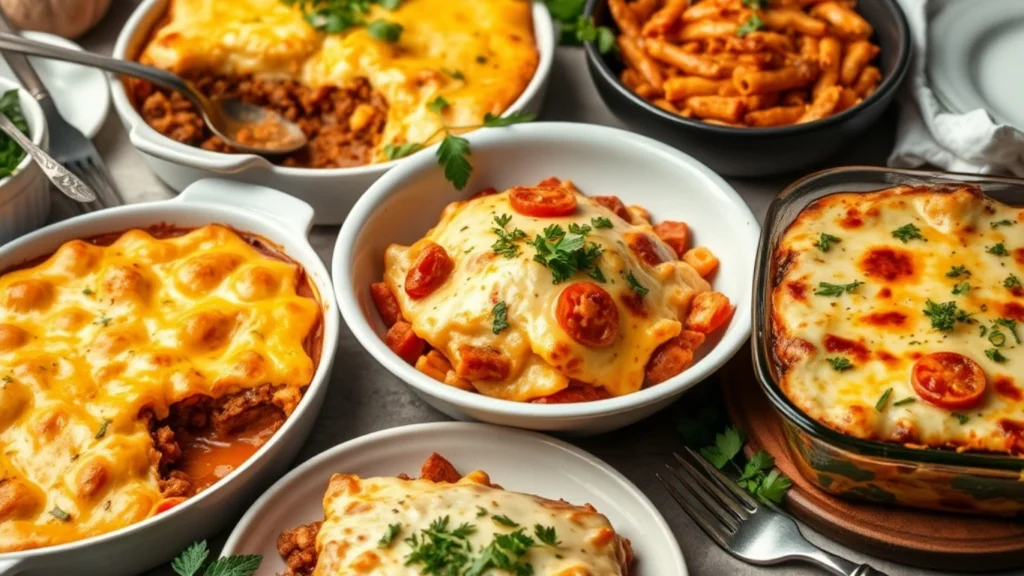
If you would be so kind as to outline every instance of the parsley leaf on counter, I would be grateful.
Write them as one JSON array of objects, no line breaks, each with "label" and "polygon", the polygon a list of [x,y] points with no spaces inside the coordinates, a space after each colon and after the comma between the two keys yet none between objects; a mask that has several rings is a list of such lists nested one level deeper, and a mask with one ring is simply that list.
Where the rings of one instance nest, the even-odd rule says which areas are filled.
[{"label": "parsley leaf on counter", "polygon": [[900,240],[904,243],[908,243],[911,239],[919,239],[924,241],[928,240],[921,234],[921,230],[913,224],[907,224],[892,231],[892,236]]},{"label": "parsley leaf on counter", "polygon": [[403,30],[403,26],[397,23],[391,22],[382,19],[378,19],[368,24],[366,28],[369,34],[378,40],[391,43],[398,41]]},{"label": "parsley leaf on counter", "polygon": [[[5,134],[0,133],[0,178],[11,175],[25,156],[25,152],[21,149],[15,141]],[[22,111],[17,90],[13,89],[0,95],[0,112],[7,116],[16,127],[24,134],[29,135],[29,129]]]},{"label": "parsley leaf on counter", "polygon": [[715,467],[721,469],[729,462],[739,454],[744,443],[744,439],[736,428],[729,427],[723,432],[716,435],[713,446],[708,446],[700,449],[699,453]]},{"label": "parsley leaf on counter", "polygon": [[835,236],[825,233],[821,233],[819,238],[814,245],[820,250],[825,253],[829,252],[832,244],[841,242],[841,239]]},{"label": "parsley leaf on counter", "polygon": [[792,485],[791,479],[784,475],[777,469],[772,469],[764,478],[754,494],[759,499],[763,502],[767,501],[780,505],[785,494]]},{"label": "parsley leaf on counter", "polygon": [[509,328],[509,325],[507,321],[507,306],[504,301],[500,301],[493,307],[492,312],[493,317],[492,330],[493,334],[498,334],[502,331]]},{"label": "parsley leaf on counter", "polygon": [[741,452],[744,442],[743,436],[735,428],[727,427],[723,432],[716,435],[712,446],[705,446],[699,450],[700,455],[720,471],[727,466],[731,466],[738,475],[735,480],[739,486],[763,502],[780,504],[785,493],[792,484],[791,480],[774,468],[775,462],[773,455],[761,450],[753,454],[741,468],[735,460]]},{"label": "parsley leaf on counter", "polygon": [[[259,567],[262,561],[262,555],[234,555],[219,558],[209,564],[205,572],[205,576],[252,576]],[[198,576],[209,554],[205,540],[191,545],[173,560],[171,566],[173,571],[180,576]]]},{"label": "parsley leaf on counter", "polygon": [[853,282],[845,285],[833,284],[825,282],[819,282],[819,289],[813,294],[820,296],[839,297],[845,293],[849,294],[854,292],[853,291],[864,283],[856,280]]},{"label": "parsley leaf on counter", "polygon": [[173,560],[171,566],[173,571],[180,576],[194,576],[199,572],[209,553],[206,541],[204,540],[199,542],[195,542],[188,547]]}]

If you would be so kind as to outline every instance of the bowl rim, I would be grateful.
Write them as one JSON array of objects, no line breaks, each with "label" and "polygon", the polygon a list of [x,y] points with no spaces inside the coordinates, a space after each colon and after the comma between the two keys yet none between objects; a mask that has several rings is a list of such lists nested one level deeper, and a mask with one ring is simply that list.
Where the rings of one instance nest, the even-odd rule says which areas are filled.
[{"label": "bowl rim", "polygon": [[[627,100],[635,107],[655,116],[663,121],[672,123],[682,128],[691,128],[722,136],[734,136],[743,135],[761,138],[779,137],[804,134],[844,122],[886,98],[901,86],[909,70],[912,52],[911,33],[905,13],[896,0],[875,0],[891,9],[896,15],[895,20],[900,31],[898,58],[894,70],[885,78],[875,91],[860,103],[839,113],[807,123],[773,127],[735,127],[712,124],[695,119],[686,118],[666,111],[640,97],[623,84],[611,70],[604,56],[599,53],[596,41],[584,42],[584,50],[592,71],[591,78],[595,84],[604,82]],[[599,5],[606,5],[608,0],[587,0],[584,15],[591,18]]]},{"label": "bowl rim", "polygon": [[[355,204],[340,231],[332,258],[333,281],[341,314],[357,340],[389,372],[420,393],[460,408],[501,416],[522,417],[544,421],[575,421],[633,411],[671,399],[709,377],[730,360],[749,340],[752,316],[741,312],[745,306],[753,310],[752,269],[743,279],[740,298],[735,303],[737,311],[731,321],[737,328],[729,335],[725,334],[712,351],[721,351],[719,359],[706,363],[707,356],[682,373],[662,383],[622,396],[587,402],[559,404],[542,404],[504,400],[466,391],[434,380],[400,359],[389,349],[373,329],[350,288],[356,251],[355,244],[364,224],[386,199],[404,182],[430,170],[440,170],[432,154],[422,154],[385,175],[368,189]],[[749,219],[744,238],[748,244],[749,260],[753,262],[761,227],[748,205],[728,183],[705,165],[687,154],[651,138],[621,129],[597,125],[565,122],[536,122],[466,135],[475,150],[506,146],[524,146],[538,139],[572,137],[577,140],[612,141],[621,147],[638,147],[663,160],[696,172],[725,196],[728,208]]]},{"label": "bowl rim", "polygon": [[[123,216],[145,216],[165,214],[169,223],[178,218],[172,212],[192,206],[201,207],[207,223],[222,223],[244,232],[244,226],[237,226],[238,221],[257,221],[268,228],[275,229],[283,236],[291,237],[298,249],[285,252],[305,269],[316,272],[307,276],[319,292],[324,325],[321,355],[317,368],[297,407],[276,432],[255,452],[240,465],[208,488],[168,510],[112,531],[61,544],[11,552],[0,552],[0,573],[8,560],[15,563],[78,551],[90,547],[108,544],[133,532],[146,530],[159,523],[172,522],[185,512],[229,489],[237,491],[260,481],[256,478],[250,479],[248,484],[238,482],[259,461],[266,458],[269,452],[293,434],[301,419],[308,417],[317,397],[326,393],[340,337],[340,320],[335,312],[337,305],[327,269],[303,232],[290,230],[279,222],[255,210],[223,204],[189,201],[186,197],[179,196],[163,201],[124,205],[88,213],[46,226],[0,247],[0,258],[16,252],[31,251],[34,246],[50,239]],[[117,225],[115,231],[132,229]]]},{"label": "bowl rim", "polygon": [[[5,78],[0,78],[0,91],[5,92],[15,88],[19,94],[19,103],[29,125],[30,137],[33,143],[43,149],[48,129],[46,119],[42,109],[37,100],[21,85]],[[34,161],[28,152],[9,175],[0,179],[0,187],[4,186],[23,173],[28,165]],[[28,106],[24,106],[25,102],[28,102]],[[4,198],[0,198],[1,204]]]},{"label": "bowl rim", "polygon": [[[804,433],[837,449],[868,457],[878,458],[893,462],[1019,471],[1024,470],[1024,458],[995,453],[973,452],[959,453],[951,450],[934,448],[916,449],[897,444],[859,438],[836,431],[813,418],[796,405],[783,391],[776,378],[777,367],[772,340],[774,331],[768,318],[771,312],[772,275],[770,268],[777,241],[773,238],[782,226],[779,214],[792,204],[802,204],[804,199],[817,193],[816,186],[823,181],[835,177],[862,178],[879,178],[881,187],[890,187],[906,184],[940,184],[969,183],[978,185],[1013,186],[1024,189],[1024,179],[991,175],[893,168],[878,166],[850,165],[819,170],[794,181],[775,197],[769,206],[757,250],[757,260],[755,265],[752,350],[755,379],[780,417]],[[822,197],[839,192],[831,192],[817,197]],[[787,230],[791,222],[784,225]]]},{"label": "bowl rim", "polygon": [[[384,173],[410,156],[384,162],[341,168],[317,168],[291,167],[274,164],[259,156],[251,154],[234,154],[211,151],[178,142],[160,133],[147,124],[128,98],[124,85],[119,75],[110,75],[109,80],[114,107],[121,118],[129,135],[138,130],[154,143],[199,160],[229,162],[242,166],[255,161],[270,172],[286,176],[320,177],[355,176]],[[538,53],[537,69],[516,100],[511,103],[501,115],[527,110],[533,101],[543,92],[551,72],[557,43],[553,21],[547,7],[541,2],[534,2],[531,11],[535,43]],[[165,5],[171,0],[142,0],[131,14],[118,35],[112,54],[114,58],[130,60],[127,56],[129,47],[135,38],[141,33],[139,29],[150,13],[158,9],[167,10]]]}]

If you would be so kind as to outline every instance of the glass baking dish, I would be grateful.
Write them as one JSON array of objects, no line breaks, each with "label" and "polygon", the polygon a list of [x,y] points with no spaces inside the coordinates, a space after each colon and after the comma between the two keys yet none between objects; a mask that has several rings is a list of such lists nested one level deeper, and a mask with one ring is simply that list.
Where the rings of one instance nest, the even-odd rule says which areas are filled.
[{"label": "glass baking dish", "polygon": [[978,186],[989,197],[1014,206],[1024,205],[1024,180],[963,174],[892,169],[875,167],[844,167],[817,172],[788,186],[770,205],[760,241],[755,268],[754,363],[757,378],[781,418],[788,449],[802,475],[823,490],[837,496],[938,510],[991,515],[1017,515],[1024,512],[1024,458],[982,453],[961,453],[945,449],[915,449],[896,444],[864,440],[836,432],[813,419],[792,403],[778,385],[778,366],[771,345],[771,293],[773,281],[772,255],[785,231],[806,207],[822,197],[839,192],[868,192],[901,185],[934,185],[967,183]]}]

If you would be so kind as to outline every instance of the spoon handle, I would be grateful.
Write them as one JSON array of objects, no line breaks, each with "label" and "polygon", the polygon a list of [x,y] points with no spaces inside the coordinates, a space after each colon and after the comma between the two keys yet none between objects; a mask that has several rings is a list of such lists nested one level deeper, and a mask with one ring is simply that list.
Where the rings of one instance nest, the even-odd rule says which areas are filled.
[{"label": "spoon handle", "polygon": [[189,84],[176,75],[160,69],[135,62],[113,58],[83,51],[73,50],[27,39],[15,34],[0,31],[0,50],[41,57],[66,61],[147,80],[167,88],[178,91],[191,98],[195,98],[197,94]]},{"label": "spoon handle", "polygon": [[17,142],[20,147],[27,152],[40,167],[51,182],[63,193],[70,198],[79,202],[86,203],[96,201],[96,194],[76,176],[68,171],[37,146],[24,134],[13,123],[6,115],[0,112],[0,129]]}]

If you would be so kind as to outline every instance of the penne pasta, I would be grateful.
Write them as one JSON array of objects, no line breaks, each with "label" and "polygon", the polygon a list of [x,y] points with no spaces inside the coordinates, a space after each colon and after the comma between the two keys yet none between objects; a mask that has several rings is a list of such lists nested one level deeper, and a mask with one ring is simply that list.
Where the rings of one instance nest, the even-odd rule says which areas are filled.
[{"label": "penne pasta", "polygon": [[686,74],[712,78],[723,78],[729,75],[729,71],[710,58],[705,56],[692,54],[684,51],[678,47],[658,39],[647,39],[644,43],[645,50],[652,58],[675,67]]},{"label": "penne pasta", "polygon": [[821,37],[826,35],[828,28],[826,23],[798,9],[771,9],[763,11],[761,18],[764,26],[771,30],[784,31],[792,31],[816,37]]},{"label": "penne pasta", "polygon": [[880,70],[874,66],[867,66],[862,71],[852,88],[861,98],[865,98],[871,95],[877,87],[881,80],[882,76]]},{"label": "penne pasta", "polygon": [[756,111],[775,106],[780,99],[778,93],[770,93],[768,94],[763,94],[747,96],[743,97],[745,108],[748,112],[752,111]]},{"label": "penne pasta", "polygon": [[629,88],[634,91],[643,81],[637,72],[631,68],[626,68],[620,75],[620,81]]},{"label": "penne pasta", "polygon": [[745,115],[744,120],[747,125],[758,127],[769,127],[795,124],[804,114],[806,106],[802,104],[798,105],[786,106],[777,106],[748,113]]},{"label": "penne pasta", "polygon": [[842,55],[842,45],[840,41],[833,37],[825,37],[819,42],[818,47],[817,61],[821,73],[813,89],[813,94],[817,95],[823,90],[839,83],[839,78]]},{"label": "penne pasta", "polygon": [[873,33],[873,28],[867,21],[853,10],[836,1],[830,1],[815,4],[809,13],[815,17],[828,22],[839,36],[848,40],[865,40],[871,37]]},{"label": "penne pasta", "polygon": [[626,4],[624,0],[608,0],[608,6],[612,17],[619,29],[621,33],[627,36],[636,37],[640,36],[640,25],[635,14]]},{"label": "penne pasta", "polygon": [[838,103],[843,90],[841,86],[831,86],[820,93],[810,104],[802,116],[798,119],[797,123],[805,123],[825,118],[833,113]]},{"label": "penne pasta", "polygon": [[686,105],[698,118],[718,120],[733,123],[739,123],[743,118],[745,110],[745,104],[743,98],[739,97],[705,96],[697,96],[686,99]]},{"label": "penne pasta", "polygon": [[738,25],[737,23],[723,20],[704,20],[695,22],[685,23],[678,35],[679,41],[686,41],[716,39],[735,36]]},{"label": "penne pasta", "polygon": [[852,88],[843,88],[838,102],[833,113],[838,113],[850,108],[860,103],[862,99]]},{"label": "penne pasta", "polygon": [[848,45],[846,52],[841,64],[840,73],[840,81],[843,86],[852,86],[859,77],[862,71],[867,65],[878,54],[878,47],[867,41],[857,41]]},{"label": "penne pasta", "polygon": [[787,106],[806,104],[810,98],[807,90],[790,90],[783,93],[780,101],[782,105]]},{"label": "penne pasta", "polygon": [[659,87],[663,84],[664,80],[663,74],[658,66],[640,47],[634,38],[626,36],[619,36],[618,41],[618,45],[624,58],[629,65],[638,71],[643,79],[650,85]]},{"label": "penne pasta", "polygon": [[667,0],[663,6],[652,14],[650,18],[642,28],[642,34],[645,36],[654,36],[663,35],[669,32],[679,23],[682,14],[688,4],[688,0]]},{"label": "penne pasta", "polygon": [[770,92],[779,92],[796,88],[802,88],[808,86],[815,80],[817,73],[817,65],[807,61],[801,61],[796,65],[776,70],[762,70],[744,67],[738,68],[733,72],[733,82],[741,95],[762,94]]},{"label": "penne pasta", "polygon": [[720,95],[720,90],[725,86],[730,86],[731,82],[726,79],[717,80],[694,76],[681,76],[664,81],[663,90],[666,99],[673,101],[683,100],[692,96],[697,96]]},{"label": "penne pasta", "polygon": [[648,20],[653,13],[660,7],[660,0],[636,0],[628,4],[628,6],[633,12],[638,22],[644,21]]},{"label": "penne pasta", "polygon": [[636,93],[643,98],[649,100],[659,97],[662,95],[661,89],[645,82],[638,86],[636,90]]},{"label": "penne pasta", "polygon": [[800,56],[805,59],[812,60],[818,59],[819,55],[819,42],[818,38],[811,36],[804,36],[800,38]]},{"label": "penne pasta", "polygon": [[758,31],[749,34],[741,38],[737,37],[728,37],[724,39],[726,48],[731,52],[744,53],[759,53],[768,50],[783,53],[793,51],[793,42],[788,36],[774,32]]},{"label": "penne pasta", "polygon": [[725,11],[724,6],[715,1],[703,1],[695,4],[686,9],[682,14],[682,22],[691,22],[712,19],[716,19],[722,16]]}]

